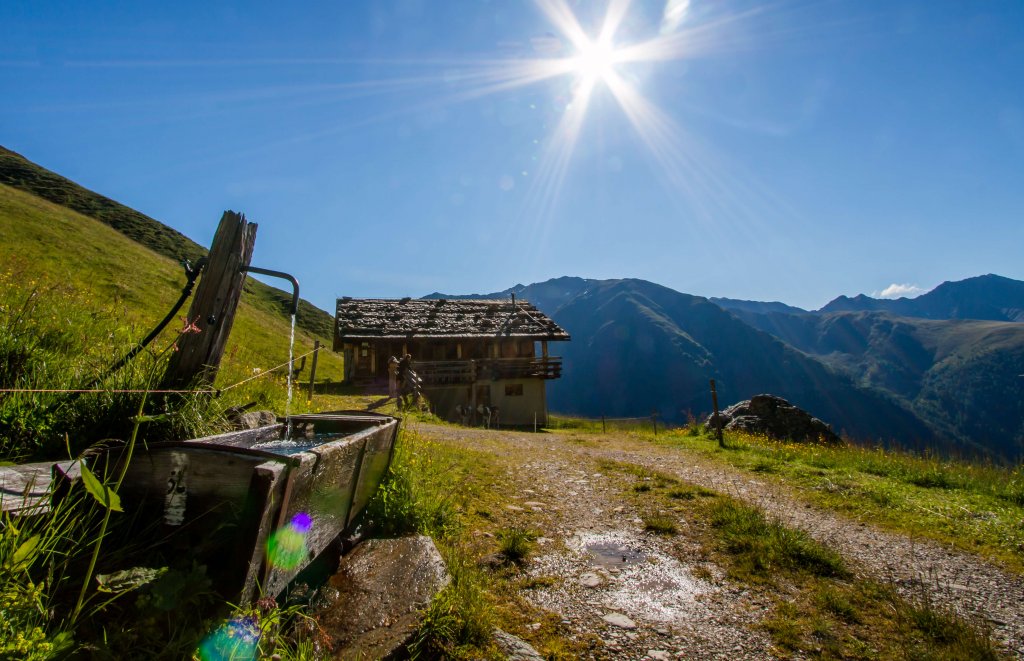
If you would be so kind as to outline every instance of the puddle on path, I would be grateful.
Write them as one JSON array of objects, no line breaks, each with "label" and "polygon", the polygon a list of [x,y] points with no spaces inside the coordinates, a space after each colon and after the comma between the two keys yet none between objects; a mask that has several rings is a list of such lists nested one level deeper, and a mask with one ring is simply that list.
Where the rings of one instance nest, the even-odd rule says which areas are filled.
[{"label": "puddle on path", "polygon": [[585,544],[584,548],[594,559],[597,565],[606,568],[620,568],[624,566],[645,560],[647,556],[641,551],[633,549],[616,540],[606,539],[600,539]]}]

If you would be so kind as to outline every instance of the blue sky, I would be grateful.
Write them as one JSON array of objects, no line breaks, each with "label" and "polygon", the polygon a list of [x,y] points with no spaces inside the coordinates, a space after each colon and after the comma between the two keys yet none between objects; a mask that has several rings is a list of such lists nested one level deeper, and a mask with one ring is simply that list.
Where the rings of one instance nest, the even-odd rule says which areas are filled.
[{"label": "blue sky", "polygon": [[[493,291],[562,275],[645,278],[692,294],[781,301],[815,309],[839,294],[878,293],[895,284],[930,288],[942,282],[992,272],[1024,280],[1024,2],[997,2],[740,2],[696,0],[586,2],[428,1],[270,3],[13,1],[0,4],[0,143],[65,176],[144,212],[207,245],[223,209],[241,210],[260,225],[254,264],[295,273],[307,298],[330,311],[335,296],[392,296]],[[565,15],[575,16],[587,40],[597,41],[610,5],[622,18],[598,64],[581,60],[579,33],[566,32]],[[529,76],[534,68],[558,75]]]}]

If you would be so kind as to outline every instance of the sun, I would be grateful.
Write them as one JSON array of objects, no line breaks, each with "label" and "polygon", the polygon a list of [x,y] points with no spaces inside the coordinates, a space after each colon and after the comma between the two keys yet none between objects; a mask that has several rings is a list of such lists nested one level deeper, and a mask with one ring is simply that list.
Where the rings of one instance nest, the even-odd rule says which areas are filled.
[{"label": "sun", "polygon": [[580,45],[578,54],[570,62],[571,70],[588,82],[601,80],[607,83],[615,72],[615,67],[618,61],[616,51],[612,44],[599,41],[592,41],[588,41]]}]

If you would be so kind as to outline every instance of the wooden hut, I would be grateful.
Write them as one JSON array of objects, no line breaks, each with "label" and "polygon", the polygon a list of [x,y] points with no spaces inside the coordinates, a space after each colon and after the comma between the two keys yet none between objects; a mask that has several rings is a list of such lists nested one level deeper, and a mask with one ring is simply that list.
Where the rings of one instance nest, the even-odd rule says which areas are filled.
[{"label": "wooden hut", "polygon": [[547,423],[545,381],[561,377],[561,358],[549,354],[548,342],[570,340],[569,334],[531,304],[523,300],[422,299],[355,299],[347,297],[338,299],[333,350],[343,352],[347,383],[386,384],[389,358],[411,354],[414,369],[422,380],[424,391],[436,415],[452,420],[464,419],[466,410],[476,423],[485,407],[496,410],[501,425],[527,425]]}]

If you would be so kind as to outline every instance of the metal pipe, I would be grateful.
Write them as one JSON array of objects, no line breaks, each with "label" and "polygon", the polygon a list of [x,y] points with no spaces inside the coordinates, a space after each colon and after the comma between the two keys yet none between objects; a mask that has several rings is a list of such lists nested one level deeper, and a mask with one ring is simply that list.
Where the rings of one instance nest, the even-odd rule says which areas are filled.
[{"label": "metal pipe", "polygon": [[295,277],[287,273],[279,271],[252,266],[242,267],[241,272],[248,272],[276,277],[290,281],[293,288],[293,293],[291,309],[293,315],[297,315],[299,302],[299,283]]}]

